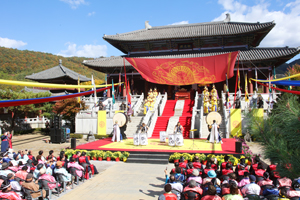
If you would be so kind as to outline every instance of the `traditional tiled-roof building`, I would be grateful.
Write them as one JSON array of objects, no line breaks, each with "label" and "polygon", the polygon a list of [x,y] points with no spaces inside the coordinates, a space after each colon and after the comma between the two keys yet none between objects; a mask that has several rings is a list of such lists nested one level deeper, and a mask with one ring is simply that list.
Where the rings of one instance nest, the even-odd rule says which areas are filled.
[{"label": "traditional tiled-roof building", "polygon": [[[124,61],[122,57],[171,58],[185,58],[211,56],[240,50],[239,65],[241,72],[241,81],[245,73],[250,77],[254,77],[254,70],[259,69],[258,78],[265,78],[271,73],[273,68],[278,66],[284,63],[299,53],[299,48],[280,47],[264,48],[258,47],[260,43],[272,29],[275,25],[275,22],[258,23],[234,22],[230,22],[230,16],[229,13],[224,21],[177,25],[172,25],[153,27],[149,25],[148,21],[145,22],[145,29],[114,35],[104,35],[102,38],[127,55],[122,56],[103,58],[99,58],[92,60],[84,60],[83,64],[98,71],[107,73],[108,77],[115,78],[114,82],[118,81],[117,79],[118,73],[123,72]],[[143,80],[133,67],[125,60],[126,70],[130,79],[134,79],[134,86],[137,90],[148,91],[149,88],[155,85]],[[171,93],[175,87],[171,86],[156,85],[160,90],[164,89]],[[215,85],[219,91],[223,89],[223,83],[219,83]],[[235,78],[231,78],[228,85],[235,86]],[[250,83],[249,92],[253,93],[253,87]],[[243,87],[243,80],[240,85]],[[238,60],[235,64],[237,68]]]}]

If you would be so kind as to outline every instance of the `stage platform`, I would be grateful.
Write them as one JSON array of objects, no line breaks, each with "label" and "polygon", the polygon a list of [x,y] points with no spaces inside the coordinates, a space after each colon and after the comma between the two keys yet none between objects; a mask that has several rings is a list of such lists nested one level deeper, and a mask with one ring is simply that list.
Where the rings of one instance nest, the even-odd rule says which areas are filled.
[{"label": "stage platform", "polygon": [[177,152],[182,153],[193,153],[216,154],[232,154],[237,156],[242,155],[235,152],[235,139],[231,138],[227,139],[223,139],[223,144],[214,144],[207,142],[203,139],[195,139],[194,142],[195,145],[194,148],[192,147],[193,143],[193,139],[184,139],[184,145],[180,147],[174,147],[168,146],[168,139],[166,143],[161,143],[159,139],[153,138],[148,138],[148,146],[137,146],[133,145],[133,138],[129,138],[121,142],[112,142],[110,137],[105,139],[102,139],[92,142],[77,146],[76,149],[95,150],[123,151],[145,153],[167,153],[169,154]]}]

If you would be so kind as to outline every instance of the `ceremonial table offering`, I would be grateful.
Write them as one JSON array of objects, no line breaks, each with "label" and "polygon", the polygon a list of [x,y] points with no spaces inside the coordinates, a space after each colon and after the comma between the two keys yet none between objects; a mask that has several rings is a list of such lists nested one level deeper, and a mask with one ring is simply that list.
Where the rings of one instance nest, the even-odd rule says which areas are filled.
[{"label": "ceremonial table offering", "polygon": [[175,146],[175,135],[173,134],[169,134],[168,139],[169,137],[168,141],[168,145],[171,146]]},{"label": "ceremonial table offering", "polygon": [[140,140],[139,141],[140,145],[144,146],[148,144],[148,142],[147,133],[141,133],[139,134],[140,136]]},{"label": "ceremonial table offering", "polygon": [[133,138],[134,142],[135,147],[136,146],[140,145],[139,144],[140,137],[138,133],[137,133],[135,134],[134,134]]},{"label": "ceremonial table offering", "polygon": [[176,133],[175,136],[175,145],[178,146],[183,146],[184,144],[183,139],[183,135],[180,133]]},{"label": "ceremonial table offering", "polygon": [[181,100],[190,99],[190,92],[188,91],[178,91],[180,92],[176,92],[175,97],[176,100]]}]

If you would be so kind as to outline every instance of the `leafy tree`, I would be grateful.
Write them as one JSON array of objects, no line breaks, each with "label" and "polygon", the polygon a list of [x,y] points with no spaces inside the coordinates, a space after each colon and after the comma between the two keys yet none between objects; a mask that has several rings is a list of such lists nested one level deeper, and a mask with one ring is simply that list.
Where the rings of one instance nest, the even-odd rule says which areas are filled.
[{"label": "leafy tree", "polygon": [[249,121],[248,127],[253,135],[260,142],[263,147],[265,158],[269,158],[272,163],[278,163],[277,170],[283,178],[284,177],[295,178],[300,176],[300,121],[300,111],[299,96],[287,93],[284,93],[274,106],[272,111],[268,118],[264,119],[263,122],[259,121],[252,113],[256,111],[251,111],[248,116],[250,120]]},{"label": "leafy tree", "polygon": [[87,109],[87,106],[86,106],[84,101],[77,102],[77,98],[71,98],[69,99],[61,100],[56,103],[53,107],[53,112],[57,114],[62,115],[62,118],[71,122],[72,130],[71,129],[72,133],[75,129],[75,117],[77,113],[81,110],[83,110]]},{"label": "leafy tree", "polygon": [[[45,111],[47,111],[47,106],[49,106],[50,105],[43,103],[39,103],[41,104],[33,104],[17,106],[11,106],[7,108],[12,112],[13,112],[13,118],[12,116],[11,126],[10,126],[13,132],[15,125],[15,121],[17,118],[24,117],[25,113],[30,113],[39,114],[40,110]],[[39,98],[44,97],[48,97],[52,94],[48,92],[44,92],[36,93],[21,91],[23,92],[17,92],[10,90],[0,90],[0,99],[3,100],[7,100],[24,99]]]}]

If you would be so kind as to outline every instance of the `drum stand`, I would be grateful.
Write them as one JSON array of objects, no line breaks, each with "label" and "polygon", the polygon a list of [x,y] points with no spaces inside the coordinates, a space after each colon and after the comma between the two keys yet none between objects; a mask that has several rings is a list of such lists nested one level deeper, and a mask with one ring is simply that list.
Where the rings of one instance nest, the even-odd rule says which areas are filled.
[{"label": "drum stand", "polygon": [[[193,143],[189,148],[193,150],[196,146],[199,150],[199,148],[194,142],[194,133],[192,133],[193,139]],[[192,130],[189,131],[192,132],[197,131],[197,129],[196,129]]]}]

